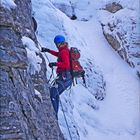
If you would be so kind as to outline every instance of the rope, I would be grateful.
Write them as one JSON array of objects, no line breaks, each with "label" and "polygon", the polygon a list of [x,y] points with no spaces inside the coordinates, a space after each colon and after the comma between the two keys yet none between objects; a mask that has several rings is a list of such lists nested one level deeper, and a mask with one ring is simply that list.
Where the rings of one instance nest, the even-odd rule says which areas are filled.
[{"label": "rope", "polygon": [[[38,40],[37,41],[37,46],[40,51],[41,51],[41,48],[43,48],[41,44],[40,44]],[[53,67],[52,70],[52,74],[51,74],[49,79],[48,82],[49,83],[50,82],[53,75]],[[50,64],[50,61],[46,53],[44,53],[44,54]],[[39,48],[39,46],[40,46],[40,47]]]},{"label": "rope", "polygon": [[[47,53],[44,53],[49,63],[50,63],[50,61],[47,55],[45,54]],[[37,41],[38,46],[40,46],[42,48],[43,48],[41,44],[40,44],[38,40]],[[41,49],[39,47],[38,47],[39,49],[40,51]]]},{"label": "rope", "polygon": [[63,106],[61,101],[59,96],[60,103],[64,117],[68,130],[70,138],[72,140],[72,138],[68,124],[66,116],[64,112]]},{"label": "rope", "polygon": [[50,82],[53,75],[53,69],[52,67],[52,72],[48,81],[48,84]]}]

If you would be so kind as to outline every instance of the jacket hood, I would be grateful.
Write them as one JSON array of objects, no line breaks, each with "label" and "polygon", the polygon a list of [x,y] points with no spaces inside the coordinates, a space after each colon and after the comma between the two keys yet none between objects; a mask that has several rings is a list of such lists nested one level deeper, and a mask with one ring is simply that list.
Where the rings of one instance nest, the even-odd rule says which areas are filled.
[{"label": "jacket hood", "polygon": [[69,47],[68,48],[68,43],[66,42],[61,45],[60,46],[58,49],[59,49],[59,51],[63,50],[64,49],[68,49]]}]

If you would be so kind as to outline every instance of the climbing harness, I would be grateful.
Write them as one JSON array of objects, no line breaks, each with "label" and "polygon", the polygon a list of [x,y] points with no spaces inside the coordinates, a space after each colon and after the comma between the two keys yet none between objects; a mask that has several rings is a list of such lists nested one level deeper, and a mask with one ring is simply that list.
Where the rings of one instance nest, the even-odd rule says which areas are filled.
[{"label": "climbing harness", "polygon": [[[53,67],[52,70],[51,74],[47,83],[50,83],[51,80],[53,75]],[[51,86],[52,84],[55,79],[51,82]]]}]

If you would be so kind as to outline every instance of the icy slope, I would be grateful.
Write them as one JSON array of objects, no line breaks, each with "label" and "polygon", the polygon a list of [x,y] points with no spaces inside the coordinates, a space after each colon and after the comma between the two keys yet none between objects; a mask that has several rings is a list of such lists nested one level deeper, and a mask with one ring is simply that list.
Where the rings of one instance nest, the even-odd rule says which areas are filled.
[{"label": "icy slope", "polygon": [[[73,99],[76,99],[75,104],[77,111],[75,112],[80,112],[81,118],[84,116],[83,120],[88,124],[86,125],[95,128],[93,129],[89,129],[89,137],[82,139],[92,139],[95,135],[96,139],[102,140],[103,135],[107,134],[106,138],[111,140],[116,139],[129,139],[133,134],[138,136],[131,139],[138,139],[139,123],[139,105],[138,107],[139,99],[139,93],[140,89],[139,82],[137,78],[134,74],[131,68],[124,62],[121,59],[108,45],[102,34],[101,28],[96,20],[94,20],[87,23],[76,22],[77,27],[79,32],[81,32],[82,37],[88,37],[87,46],[87,51],[91,52],[94,57],[95,61],[103,71],[104,77],[106,81],[107,96],[105,100],[102,104],[100,102],[100,110],[97,111],[85,109],[82,109],[84,104],[79,106],[77,104],[83,101],[76,98],[83,95],[80,93],[81,87],[76,89]],[[85,91],[83,97],[86,103],[87,98],[91,99]],[[82,127],[81,121],[76,122]],[[97,134],[101,131],[101,135]],[[98,132],[96,135],[94,131]],[[89,26],[91,28],[85,28]],[[84,97],[86,93],[86,98]]]},{"label": "icy slope", "polygon": [[[81,51],[82,57],[81,61],[85,67],[89,59],[92,63],[96,70],[96,64],[101,71],[95,70],[99,75],[103,75],[106,85],[106,96],[105,100],[97,102],[90,90],[85,88],[80,84],[75,87],[73,87],[71,93],[68,91],[62,94],[61,98],[63,106],[67,119],[72,137],[73,140],[94,140],[92,139],[101,140],[137,140],[139,135],[139,99],[140,83],[132,69],[119,57],[109,45],[105,39],[103,35],[101,27],[98,21],[97,13],[96,9],[102,4],[96,3],[98,1],[94,1],[91,3],[86,3],[90,6],[90,11],[87,9],[83,9],[84,3],[87,1],[83,0],[83,5],[78,3],[80,7],[76,11],[79,16],[79,21],[72,21],[63,13],[59,10],[49,1],[39,0],[41,1],[33,0],[33,6],[38,24],[38,38],[41,43],[46,47],[55,49],[53,42],[53,39],[56,34],[64,34],[70,45],[71,46],[77,46]],[[70,139],[67,127],[63,115],[63,113],[60,108],[59,115],[59,122],[62,130],[65,136],[68,140]],[[97,79],[93,79],[93,88],[98,82],[102,83],[100,79],[96,78]],[[83,11],[85,12],[84,16],[86,16],[87,22],[83,22],[82,15],[83,17]],[[48,54],[50,60],[54,61],[56,59]],[[64,1],[62,2],[66,3],[69,1]],[[94,91],[96,88],[91,89]],[[91,15],[91,9],[93,14]]]}]

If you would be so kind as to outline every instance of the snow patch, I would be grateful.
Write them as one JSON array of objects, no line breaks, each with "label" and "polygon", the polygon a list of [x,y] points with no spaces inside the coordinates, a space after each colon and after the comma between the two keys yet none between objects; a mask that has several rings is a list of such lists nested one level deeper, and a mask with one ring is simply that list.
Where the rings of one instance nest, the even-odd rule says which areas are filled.
[{"label": "snow patch", "polygon": [[23,44],[26,46],[27,56],[29,61],[29,65],[28,70],[31,74],[35,74],[35,73],[40,71],[41,70],[41,66],[40,65],[42,62],[42,60],[39,56],[39,50],[36,46],[34,42],[34,41],[29,38],[25,36],[23,36],[22,39]]},{"label": "snow patch", "polygon": [[43,99],[41,93],[35,89],[35,94],[41,101],[42,103]]},{"label": "snow patch", "polygon": [[36,46],[33,40],[28,37],[24,36],[22,38],[23,45],[24,44],[29,50],[34,51],[38,53],[39,51],[39,50]]}]

